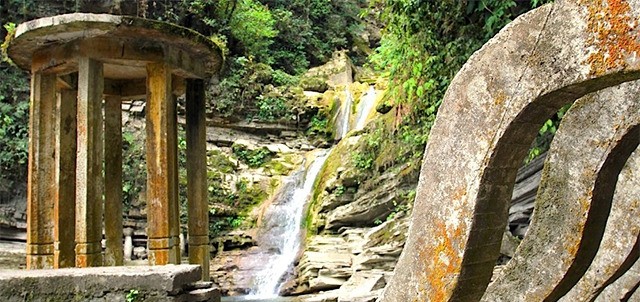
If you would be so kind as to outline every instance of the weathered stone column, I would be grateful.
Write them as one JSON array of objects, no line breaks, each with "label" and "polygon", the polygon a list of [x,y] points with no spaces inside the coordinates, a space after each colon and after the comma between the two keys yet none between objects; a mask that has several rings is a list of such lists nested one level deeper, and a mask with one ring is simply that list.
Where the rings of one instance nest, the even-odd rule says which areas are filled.
[{"label": "weathered stone column", "polygon": [[169,136],[169,154],[172,165],[170,165],[171,169],[171,174],[173,177],[169,184],[170,185],[169,189],[172,194],[171,195],[170,204],[172,205],[171,218],[172,222],[170,226],[170,232],[172,240],[175,242],[172,251],[176,260],[175,264],[180,264],[181,260],[181,253],[180,240],[179,236],[181,232],[180,227],[180,216],[179,193],[178,150],[178,139],[177,116],[177,100],[172,91],[171,96],[171,101],[168,106],[169,128],[170,129]]},{"label": "weathered stone column", "polygon": [[54,239],[53,232],[54,227],[53,210],[56,191],[55,183],[55,132],[56,74],[42,74],[34,71],[31,82],[30,133],[29,144],[27,202],[27,254],[26,264],[28,269],[53,268],[53,243]]},{"label": "weathered stone column", "polygon": [[57,109],[56,124],[57,128],[55,162],[56,160],[56,193],[54,205],[54,268],[62,268],[75,266],[75,206],[76,184],[76,154],[77,148],[76,141],[77,125],[76,121],[77,117],[77,90],[62,89],[57,100]]},{"label": "weathered stone column", "polygon": [[76,266],[81,267],[98,266],[102,264],[101,244],[102,234],[102,213],[103,209],[102,194],[103,184],[102,167],[102,150],[100,150],[102,135],[102,103],[104,82],[103,77],[103,63],[84,57],[78,59],[79,78],[78,83],[78,97],[77,120],[78,125],[77,142],[76,193]]},{"label": "weathered stone column", "polygon": [[172,117],[175,110],[175,102],[171,92],[171,69],[164,63],[149,63],[147,67],[147,86],[146,139],[147,169],[148,173],[147,180],[147,206],[149,264],[154,265],[161,265],[171,263],[178,263],[174,246],[178,244],[173,236],[175,225],[175,199],[174,191],[177,187],[173,173],[177,172],[174,147],[170,147],[177,142],[173,135],[176,121]]},{"label": "weathered stone column", "polygon": [[119,96],[107,96],[105,99],[105,134],[104,138],[105,142],[104,146],[105,162],[105,234],[106,240],[105,265],[110,266],[118,266],[123,265],[123,258],[124,254],[123,245],[123,210],[122,187],[122,122],[121,99]]},{"label": "weathered stone column", "polygon": [[206,126],[205,115],[204,84],[202,80],[195,80],[187,79],[186,100],[187,148],[188,204],[188,218],[189,264],[200,264],[202,268],[202,280],[209,281],[209,262],[210,258],[209,245],[209,227],[206,171],[207,167],[206,148]]}]

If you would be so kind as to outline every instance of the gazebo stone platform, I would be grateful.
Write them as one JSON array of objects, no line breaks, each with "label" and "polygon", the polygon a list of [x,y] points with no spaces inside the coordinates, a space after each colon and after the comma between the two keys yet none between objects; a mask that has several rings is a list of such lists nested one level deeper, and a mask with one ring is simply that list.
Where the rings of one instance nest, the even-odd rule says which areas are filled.
[{"label": "gazebo stone platform", "polygon": [[159,266],[97,267],[80,269],[73,268],[32,270],[23,271],[13,270],[0,270],[0,300],[9,302],[18,301],[107,301],[112,302],[127,301],[127,296],[136,301],[220,301],[220,293],[218,289],[211,286],[210,282],[199,282],[202,273],[199,265],[167,265]]},{"label": "gazebo stone platform", "polygon": [[[121,100],[146,98],[146,134],[148,247],[150,265],[180,264],[177,146],[176,96],[186,94],[186,118],[189,263],[201,265],[201,279],[209,279],[209,240],[206,174],[206,160],[204,79],[218,72],[222,61],[220,49],[211,40],[189,29],[167,23],[126,16],[75,13],[33,20],[19,25],[9,45],[8,55],[19,67],[31,71],[31,94],[27,216],[27,269],[35,269],[123,265],[122,192],[122,135]],[[103,223],[107,249],[102,251]]]}]

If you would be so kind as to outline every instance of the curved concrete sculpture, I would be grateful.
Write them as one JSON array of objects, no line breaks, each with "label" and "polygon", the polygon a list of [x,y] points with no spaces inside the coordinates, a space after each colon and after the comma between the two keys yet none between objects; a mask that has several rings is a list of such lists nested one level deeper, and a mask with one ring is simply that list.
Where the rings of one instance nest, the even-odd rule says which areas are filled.
[{"label": "curved concrete sculpture", "polygon": [[[636,132],[640,124],[640,97],[637,93],[640,89],[640,83],[633,82],[602,90],[579,99],[567,113],[553,141],[546,160],[536,200],[532,222],[529,230],[513,258],[502,271],[501,275],[488,288],[482,301],[555,301],[569,291],[586,271],[596,254],[610,210],[618,176],[629,155],[627,144],[636,144],[640,138]],[[640,208],[626,208],[637,202],[638,188],[624,188],[623,193],[635,192],[636,195],[617,196],[625,211],[631,214],[631,223],[639,218],[633,216]],[[627,256],[635,243],[638,232],[631,231],[631,236],[622,260]],[[620,266],[614,264],[614,271]],[[622,254],[622,248],[616,252]]]},{"label": "curved concrete sculpture", "polygon": [[[541,7],[516,19],[471,57],[452,82],[441,106],[427,146],[420,177],[409,236],[391,282],[380,300],[389,301],[477,301],[483,296],[499,252],[502,235],[506,225],[509,202],[517,169],[542,123],[564,105],[592,92],[640,78],[640,45],[637,20],[640,13],[640,0],[616,1],[590,0],[560,0],[552,4]],[[580,242],[569,242],[562,248],[568,251],[580,251],[585,248]],[[630,154],[634,147],[628,142],[617,146],[619,154]],[[628,141],[640,137],[630,132]]]},{"label": "curved concrete sculpture", "polygon": [[625,301],[640,301],[640,261],[636,261],[636,263],[620,278],[610,285],[605,288],[603,292],[599,294],[595,301],[596,302]]},{"label": "curved concrete sculpture", "polygon": [[[628,160],[619,177],[612,203],[611,211],[598,252],[586,273],[574,287],[559,301],[571,302],[594,301],[602,291],[628,271],[637,260],[640,254],[640,150],[637,149]],[[640,103],[640,99],[635,101]]]}]

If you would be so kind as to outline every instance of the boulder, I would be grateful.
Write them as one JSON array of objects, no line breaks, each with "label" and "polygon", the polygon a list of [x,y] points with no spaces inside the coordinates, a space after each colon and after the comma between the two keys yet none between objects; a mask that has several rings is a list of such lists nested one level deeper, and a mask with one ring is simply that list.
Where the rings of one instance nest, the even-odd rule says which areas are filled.
[{"label": "boulder", "polygon": [[352,203],[355,199],[355,194],[351,193],[344,193],[340,195],[336,194],[322,194],[322,203],[320,207],[319,211],[324,213],[335,209],[341,206]]},{"label": "boulder", "polygon": [[406,239],[406,233],[408,230],[408,216],[398,216],[370,230],[364,234],[364,243],[362,247],[362,252],[355,256],[353,262],[353,269],[357,271],[368,270],[382,270],[390,272],[393,271]]},{"label": "boulder", "polygon": [[306,76],[301,78],[300,82],[300,86],[306,91],[304,92],[314,92],[321,93],[327,90],[328,90],[329,86],[327,83],[327,79],[325,77],[317,76]]},{"label": "boulder", "polygon": [[385,278],[383,273],[371,272],[357,272],[351,276],[348,281],[341,286],[339,291],[338,302],[374,302],[386,284]]},{"label": "boulder", "polygon": [[[345,51],[337,51],[333,53],[331,60],[322,66],[311,68],[302,78],[327,78],[326,83],[330,86],[335,88],[337,86],[349,84],[353,82],[353,72],[354,68],[353,64]],[[314,89],[305,89],[309,91]],[[303,80],[301,80],[302,85]]]},{"label": "boulder", "polygon": [[297,269],[297,278],[296,282],[298,285],[293,293],[301,294],[333,289],[337,289],[348,280],[352,273],[352,256],[346,241],[343,238],[335,236],[315,236],[308,245],[307,249],[303,254]]},{"label": "boulder", "polygon": [[402,185],[400,179],[396,178],[391,174],[381,176],[379,180],[380,185],[366,192],[356,195],[356,199],[354,202],[340,206],[328,212],[325,227],[328,230],[335,230],[343,226],[355,226],[359,227],[366,226],[374,226],[376,220],[384,220],[394,209],[396,205],[400,203],[400,197],[398,188]]}]

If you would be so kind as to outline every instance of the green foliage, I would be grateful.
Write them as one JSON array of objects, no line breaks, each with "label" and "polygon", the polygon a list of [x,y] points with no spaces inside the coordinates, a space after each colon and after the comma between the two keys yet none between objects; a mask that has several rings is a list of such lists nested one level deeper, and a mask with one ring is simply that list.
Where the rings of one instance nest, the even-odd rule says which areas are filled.
[{"label": "green foliage", "polygon": [[236,189],[235,193],[232,193],[228,198],[233,201],[233,206],[243,209],[247,209],[257,204],[266,198],[267,196],[266,192],[258,187],[253,185],[250,186],[247,181],[243,179],[236,183]]},{"label": "green foliage", "polygon": [[[231,60],[231,66],[229,71],[220,82],[218,91],[212,97],[210,106],[215,114],[227,117],[243,117],[248,119],[255,118],[264,121],[291,120],[296,116],[293,109],[301,98],[295,91],[293,84],[297,83],[297,77],[289,75],[280,70],[274,71],[270,66],[263,63],[258,63],[245,57],[239,57]],[[283,87],[273,87],[282,83]]]},{"label": "green foliage", "polygon": [[245,226],[248,222],[248,213],[254,206],[264,201],[267,197],[267,193],[259,187],[248,184],[247,180],[243,179],[236,183],[235,191],[233,192],[227,189],[221,187],[215,190],[209,192],[210,202],[215,202],[224,204],[238,210],[237,214],[230,216],[220,216],[210,210],[213,219],[209,226],[211,236],[216,236],[225,231],[239,228]]},{"label": "green foliage", "polygon": [[257,149],[251,150],[246,146],[241,144],[232,144],[232,150],[235,156],[251,168],[257,168],[262,166],[270,160],[274,154],[269,150],[265,146]]},{"label": "green foliage", "polygon": [[366,154],[360,153],[356,151],[355,151],[351,153],[351,155],[352,159],[356,168],[363,171],[370,170],[373,168],[375,159],[371,153]]},{"label": "green foliage", "polygon": [[259,96],[257,103],[258,111],[257,116],[260,120],[267,121],[273,121],[287,116],[289,112],[288,108],[285,103],[284,99],[277,97],[267,97]]},{"label": "green foliage", "polygon": [[360,4],[365,1],[288,0],[184,0],[177,4],[163,7],[164,12],[158,12],[148,17],[174,22],[194,29],[206,35],[221,34],[226,37],[231,57],[251,57],[291,74],[299,74],[305,71],[310,64],[319,64],[327,61],[335,49],[348,47],[350,43],[362,30],[358,13]]},{"label": "green foliage", "polygon": [[237,39],[245,50],[246,54],[252,55],[264,62],[269,62],[268,54],[264,52],[273,41],[271,38],[275,37],[278,32],[274,28],[275,21],[272,16],[268,8],[259,2],[252,0],[240,0],[237,8],[230,21],[230,29],[232,36]]},{"label": "green foliage", "polygon": [[5,62],[12,63],[11,59],[8,56],[7,50],[9,45],[13,39],[15,35],[16,28],[16,24],[11,22],[9,22],[3,25],[3,26],[7,33],[6,34],[3,43],[0,45],[1,61]]},{"label": "green foliage", "polygon": [[415,189],[407,191],[401,193],[399,200],[393,200],[393,205],[394,207],[391,213],[386,217],[386,221],[392,220],[394,218],[403,213],[408,213],[410,210],[410,203],[412,205],[415,198],[416,193]]},{"label": "green foliage", "polygon": [[401,213],[404,213],[408,211],[409,207],[405,204],[399,204],[395,201],[393,201],[394,208],[392,212],[386,217],[386,221],[392,220],[394,218]]},{"label": "green foliage", "polygon": [[306,134],[310,137],[319,137],[324,139],[329,140],[333,139],[334,133],[330,126],[331,126],[328,121],[328,115],[324,112],[318,112],[316,115],[312,116],[311,120],[307,129]]},{"label": "green foliage", "polygon": [[375,127],[383,129],[382,147],[370,148],[366,146],[365,150],[373,151],[375,155],[359,155],[360,167],[371,167],[370,158],[374,157],[374,165],[379,167],[408,160],[419,161],[421,157],[432,125],[445,92],[454,76],[474,51],[478,49],[491,37],[518,15],[536,6],[550,1],[546,0],[527,2],[508,0],[457,1],[451,0],[435,1],[381,0],[374,0],[371,6],[383,8],[379,18],[387,24],[380,46],[371,57],[371,64],[389,78],[389,88],[382,101],[386,104],[393,104],[393,110],[389,112],[387,126],[379,125]]},{"label": "green foliage", "polygon": [[277,86],[293,86],[298,84],[300,80],[298,76],[293,76],[279,69],[277,69],[272,73],[273,79],[273,84]]},{"label": "green foliage", "polygon": [[218,171],[221,173],[233,173],[236,167],[229,159],[228,157],[219,150],[212,150],[207,153],[208,168],[209,166],[213,170]]},{"label": "green foliage", "polygon": [[365,1],[337,1],[315,0],[260,0],[270,8],[275,21],[274,27],[278,32],[269,48],[270,57],[275,67],[282,69],[291,74],[299,74],[305,71],[309,64],[318,65],[327,61],[335,49],[348,48],[353,40],[363,31],[358,14],[359,6]]},{"label": "green foliage", "polygon": [[131,289],[126,295],[125,298],[126,302],[134,302],[139,301],[139,291],[135,289]]},{"label": "green foliage", "polygon": [[129,209],[134,203],[140,199],[140,195],[146,186],[147,175],[145,153],[145,148],[143,139],[135,136],[130,132],[123,132],[123,185],[122,189],[123,193],[123,201],[125,210]]},{"label": "green foliage", "polygon": [[9,66],[5,63],[0,63],[0,101],[0,191],[10,191],[15,182],[22,182],[26,179],[28,154],[29,103],[28,96],[29,86],[27,80],[26,74],[16,68]]},{"label": "green foliage", "polygon": [[246,216],[228,216],[226,217],[216,217],[209,225],[210,236],[216,237],[222,234],[223,232],[239,228],[244,224],[247,218]]},{"label": "green foliage", "polygon": [[[351,154],[351,158],[353,161],[356,168],[364,172],[373,170],[377,158],[382,150],[383,142],[387,137],[383,127],[377,127],[372,131],[362,137],[358,143],[355,150]],[[380,125],[380,120],[376,124]]]},{"label": "green foliage", "polygon": [[548,151],[552,140],[559,126],[561,121],[565,114],[572,104],[568,104],[561,108],[552,118],[547,120],[542,126],[539,131],[537,136],[533,143],[525,160],[525,164],[527,164],[537,157]]}]

